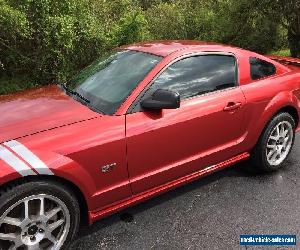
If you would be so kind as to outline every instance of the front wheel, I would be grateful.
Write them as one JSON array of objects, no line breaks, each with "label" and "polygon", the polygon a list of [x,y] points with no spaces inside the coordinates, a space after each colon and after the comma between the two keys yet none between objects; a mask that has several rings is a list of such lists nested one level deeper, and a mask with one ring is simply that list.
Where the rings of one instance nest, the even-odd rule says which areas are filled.
[{"label": "front wheel", "polygon": [[269,172],[277,170],[282,167],[282,166],[290,153],[294,143],[295,135],[295,122],[293,118],[290,114],[283,112],[275,116],[269,123],[265,129],[252,153],[251,159],[254,164],[258,169]]},{"label": "front wheel", "polygon": [[77,200],[68,188],[60,185],[59,183],[53,182],[35,181],[37,182],[30,182],[7,188],[1,191],[0,198],[0,250],[12,250],[31,250],[50,249],[52,250],[65,249],[77,233],[79,226],[79,206]]}]

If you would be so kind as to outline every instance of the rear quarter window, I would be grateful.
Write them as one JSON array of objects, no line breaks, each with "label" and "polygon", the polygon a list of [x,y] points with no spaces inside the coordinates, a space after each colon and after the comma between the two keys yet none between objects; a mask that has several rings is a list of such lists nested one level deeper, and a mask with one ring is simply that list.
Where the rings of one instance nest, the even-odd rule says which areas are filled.
[{"label": "rear quarter window", "polygon": [[251,78],[252,80],[256,80],[274,75],[276,74],[276,66],[271,63],[254,57],[250,57],[249,61],[250,63],[250,72]]}]

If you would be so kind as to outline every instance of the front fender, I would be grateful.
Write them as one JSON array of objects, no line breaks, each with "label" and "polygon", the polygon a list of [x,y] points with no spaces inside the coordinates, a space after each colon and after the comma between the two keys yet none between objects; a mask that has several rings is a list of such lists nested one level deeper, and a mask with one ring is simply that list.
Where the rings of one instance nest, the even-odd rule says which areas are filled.
[{"label": "front fender", "polygon": [[0,145],[0,184],[2,185],[20,178],[30,176],[42,176],[49,175],[63,179],[76,185],[81,191],[85,197],[89,208],[91,204],[90,198],[95,193],[96,187],[94,180],[86,170],[80,165],[78,163],[67,157],[53,152],[48,152],[40,150],[30,149],[30,150],[24,145],[18,141],[13,140],[13,141],[6,142]]}]

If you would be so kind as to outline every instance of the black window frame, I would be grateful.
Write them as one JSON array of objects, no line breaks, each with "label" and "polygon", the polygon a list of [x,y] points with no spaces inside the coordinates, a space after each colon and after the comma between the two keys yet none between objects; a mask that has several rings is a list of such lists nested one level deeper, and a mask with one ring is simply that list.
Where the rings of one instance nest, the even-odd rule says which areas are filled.
[{"label": "black window frame", "polygon": [[183,99],[184,101],[200,97],[230,90],[239,86],[240,86],[239,78],[239,74],[238,59],[236,55],[232,53],[228,52],[203,52],[199,53],[194,53],[186,54],[177,58],[170,62],[161,69],[153,78],[145,88],[139,95],[132,104],[131,104],[126,113],[127,114],[135,113],[144,111],[142,107],[139,105],[145,96],[147,96],[147,93],[155,82],[158,77],[169,67],[179,61],[188,58],[202,56],[216,55],[219,56],[230,56],[234,58],[235,62],[235,86],[226,88],[219,90],[209,92],[197,95]]},{"label": "black window frame", "polygon": [[[270,62],[254,56],[250,56],[252,57],[249,57],[250,75],[251,80],[256,81],[263,79],[264,79],[275,76],[277,72],[277,68],[274,64]],[[259,61],[265,63],[266,63],[272,66],[274,70],[274,72],[272,74],[263,76],[261,77],[255,78],[253,75],[251,68],[253,61],[254,60]]]}]

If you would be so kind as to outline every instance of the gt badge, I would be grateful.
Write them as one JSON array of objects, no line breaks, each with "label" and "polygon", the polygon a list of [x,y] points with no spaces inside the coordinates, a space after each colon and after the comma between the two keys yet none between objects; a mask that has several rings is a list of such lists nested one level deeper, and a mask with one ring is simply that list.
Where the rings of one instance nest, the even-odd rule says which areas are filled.
[{"label": "gt badge", "polygon": [[106,165],[101,168],[102,173],[105,173],[112,170],[117,164],[115,163],[110,164]]}]

